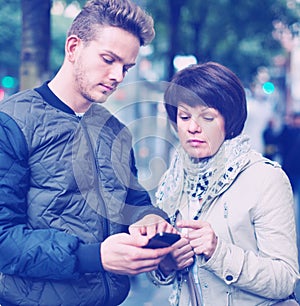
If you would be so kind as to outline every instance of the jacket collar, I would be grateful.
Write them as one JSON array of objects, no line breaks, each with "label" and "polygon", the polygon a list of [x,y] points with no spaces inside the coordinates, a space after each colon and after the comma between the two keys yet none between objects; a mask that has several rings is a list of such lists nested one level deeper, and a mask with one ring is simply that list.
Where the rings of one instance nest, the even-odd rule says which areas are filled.
[{"label": "jacket collar", "polygon": [[75,115],[74,111],[57,97],[50,89],[48,86],[49,81],[47,81],[40,87],[33,89],[38,92],[47,103],[56,108],[59,109],[64,112]]}]

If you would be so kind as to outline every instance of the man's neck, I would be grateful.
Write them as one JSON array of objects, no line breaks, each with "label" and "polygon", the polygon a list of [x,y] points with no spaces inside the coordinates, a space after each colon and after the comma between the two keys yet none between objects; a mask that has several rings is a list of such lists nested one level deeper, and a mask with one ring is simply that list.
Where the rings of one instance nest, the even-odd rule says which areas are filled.
[{"label": "man's neck", "polygon": [[74,90],[75,86],[72,80],[69,80],[67,76],[70,74],[65,73],[65,75],[62,71],[63,67],[61,69],[54,78],[50,81],[48,85],[50,89],[61,101],[67,105],[76,113],[84,113],[88,110],[91,105],[91,103],[85,100],[82,96],[78,96],[78,91]]}]

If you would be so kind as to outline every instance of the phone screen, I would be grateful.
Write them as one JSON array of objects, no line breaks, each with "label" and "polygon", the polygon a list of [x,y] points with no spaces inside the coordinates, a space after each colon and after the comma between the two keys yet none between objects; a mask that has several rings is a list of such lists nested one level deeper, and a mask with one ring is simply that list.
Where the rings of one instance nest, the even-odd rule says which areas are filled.
[{"label": "phone screen", "polygon": [[167,233],[162,232],[157,234],[149,240],[148,244],[144,247],[147,248],[162,248],[167,247],[171,245],[180,239],[180,235],[179,234]]}]

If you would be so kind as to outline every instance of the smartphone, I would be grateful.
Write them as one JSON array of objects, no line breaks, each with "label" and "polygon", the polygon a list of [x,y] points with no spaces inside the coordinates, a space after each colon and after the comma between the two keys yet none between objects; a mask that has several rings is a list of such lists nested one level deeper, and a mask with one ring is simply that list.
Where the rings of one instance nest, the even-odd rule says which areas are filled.
[{"label": "smartphone", "polygon": [[180,239],[180,235],[171,233],[159,232],[161,233],[157,233],[154,237],[151,238],[145,248],[151,248],[153,249],[158,248],[162,248],[167,247],[173,244]]}]

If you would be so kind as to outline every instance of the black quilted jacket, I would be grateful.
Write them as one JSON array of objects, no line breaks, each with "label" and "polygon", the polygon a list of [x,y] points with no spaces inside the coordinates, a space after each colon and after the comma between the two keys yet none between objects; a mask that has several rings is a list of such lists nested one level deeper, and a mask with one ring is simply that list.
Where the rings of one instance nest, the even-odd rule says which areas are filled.
[{"label": "black quilted jacket", "polygon": [[127,128],[100,105],[93,105],[85,115],[80,119],[51,93],[47,86],[43,86],[36,90],[30,90],[16,94],[0,104],[0,272],[0,298],[16,305],[47,305],[92,305],[119,305],[128,294],[129,286],[128,277],[108,273],[103,270],[99,256],[99,248],[102,241],[109,235],[127,230],[127,226],[148,213],[164,214],[152,206],[148,195],[137,182],[134,160],[131,144],[131,136]]}]

